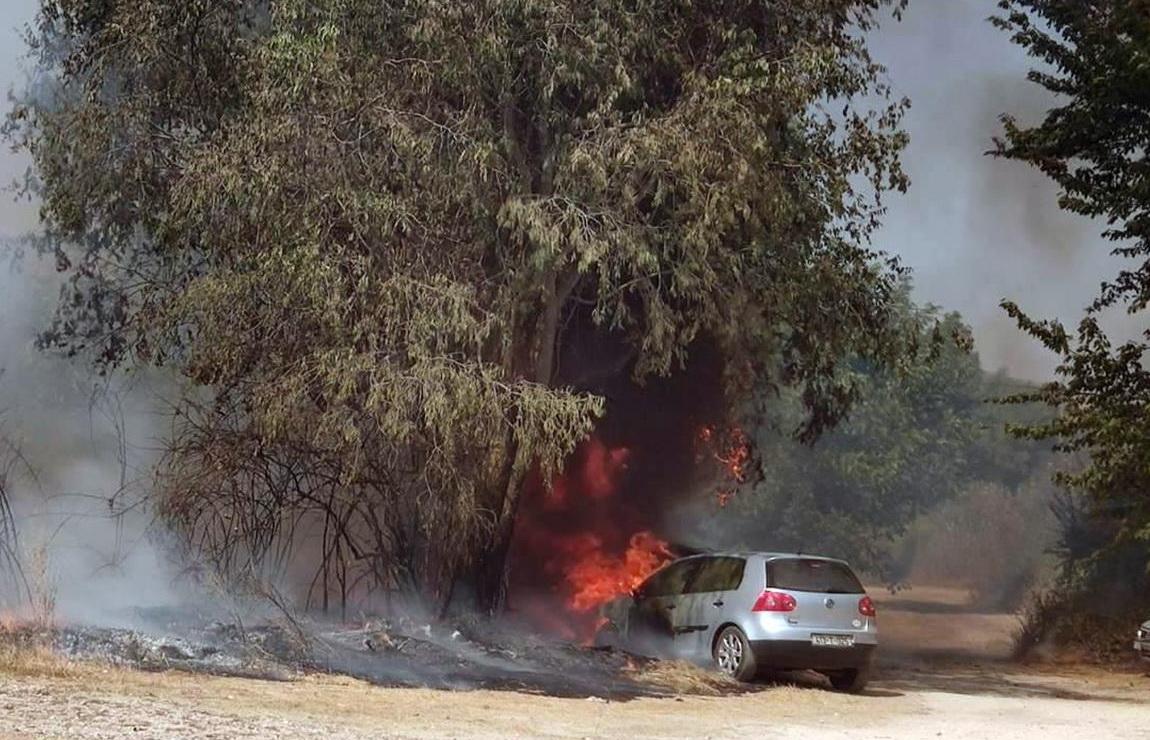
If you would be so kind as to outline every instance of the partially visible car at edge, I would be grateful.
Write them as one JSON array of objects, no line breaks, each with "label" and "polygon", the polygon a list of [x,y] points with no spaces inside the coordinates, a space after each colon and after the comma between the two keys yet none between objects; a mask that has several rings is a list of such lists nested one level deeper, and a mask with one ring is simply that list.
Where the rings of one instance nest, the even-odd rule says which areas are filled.
[{"label": "partially visible car at edge", "polygon": [[877,618],[874,604],[847,562],[831,558],[799,554],[753,552],[696,555],[673,561],[651,576],[628,598],[614,603],[602,613],[607,622],[600,639],[638,652],[711,663],[724,673],[747,682],[764,669],[817,671],[826,675],[837,690],[859,692],[866,686],[878,640]]},{"label": "partially visible car at edge", "polygon": [[1136,638],[1134,644],[1134,649],[1142,659],[1150,661],[1150,620],[1148,620],[1141,625],[1136,634]]}]

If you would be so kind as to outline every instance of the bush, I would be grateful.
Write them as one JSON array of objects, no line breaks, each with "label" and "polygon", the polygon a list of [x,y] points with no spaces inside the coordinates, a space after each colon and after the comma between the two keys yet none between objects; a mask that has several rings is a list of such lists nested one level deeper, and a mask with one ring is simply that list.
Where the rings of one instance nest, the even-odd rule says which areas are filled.
[{"label": "bush", "polygon": [[1015,492],[995,484],[981,483],[969,487],[957,498],[921,518],[904,540],[901,558],[903,574],[912,582],[957,586],[970,590],[972,605],[986,610],[1013,611],[1022,606],[1028,594],[1049,569],[1048,551],[1054,540],[1054,518],[1049,509],[1050,495],[1049,486],[1041,482],[1047,476],[1044,472]]},{"label": "bush", "polygon": [[1126,608],[1110,613],[1091,605],[1094,595],[1088,590],[1070,594],[1053,589],[1033,594],[1021,618],[1021,624],[1015,635],[1014,657],[1019,660],[1070,657],[1104,663],[1123,662],[1132,658],[1130,646],[1136,626],[1150,615],[1150,606],[1133,602]]},{"label": "bush", "polygon": [[1117,520],[1098,512],[1087,503],[1067,491],[1056,498],[1054,510],[1058,523],[1059,539],[1055,550],[1060,562],[1060,570],[1051,589],[1033,598],[1022,618],[1022,625],[1016,637],[1015,653],[1017,658],[1046,657],[1060,653],[1102,662],[1131,658],[1130,642],[1137,626],[1150,615],[1150,544],[1116,538]]}]

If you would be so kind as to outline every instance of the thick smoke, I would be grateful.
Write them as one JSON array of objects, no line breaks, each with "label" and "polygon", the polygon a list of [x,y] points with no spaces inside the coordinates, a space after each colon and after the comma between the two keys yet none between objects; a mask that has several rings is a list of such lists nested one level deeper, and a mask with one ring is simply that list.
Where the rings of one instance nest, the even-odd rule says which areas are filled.
[{"label": "thick smoke", "polygon": [[[1045,176],[1023,164],[985,156],[1002,128],[998,117],[1007,112],[1023,122],[1036,122],[1058,101],[1025,77],[1036,63],[986,20],[997,12],[996,0],[913,0],[902,23],[889,23],[871,39],[875,58],[886,65],[896,94],[909,97],[913,106],[905,122],[912,139],[904,161],[914,184],[906,197],[891,199],[885,228],[876,236],[877,247],[900,255],[915,272],[915,300],[959,311],[973,328],[979,353],[988,370],[1004,368],[1015,377],[1040,381],[1049,378],[1058,359],[1023,334],[998,306],[1002,299],[1013,300],[1034,317],[1055,318],[1074,326],[1104,280],[1116,273],[1118,261],[1108,255],[1112,246],[1099,238],[1106,225],[1060,211],[1055,187]],[[1106,323],[1118,338],[1134,336],[1139,330],[1127,316],[1113,315]]]},{"label": "thick smoke", "polygon": [[5,586],[6,603],[35,601],[39,608],[54,606],[54,614],[36,615],[60,620],[115,625],[137,621],[142,610],[173,606],[181,602],[172,569],[157,542],[143,495],[156,457],[159,417],[155,384],[142,377],[93,378],[80,366],[38,352],[34,345],[36,332],[52,309],[58,281],[40,260],[27,255],[24,260],[5,260],[0,279],[3,311],[0,315],[0,409],[5,437],[21,450],[26,464],[15,467],[8,493],[15,517],[24,581]]}]

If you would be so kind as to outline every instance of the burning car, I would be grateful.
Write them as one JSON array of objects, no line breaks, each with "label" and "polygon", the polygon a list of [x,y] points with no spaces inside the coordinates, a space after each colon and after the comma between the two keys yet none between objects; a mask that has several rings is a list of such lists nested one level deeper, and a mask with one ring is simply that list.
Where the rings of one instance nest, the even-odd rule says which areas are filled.
[{"label": "burning car", "polygon": [[675,657],[710,664],[738,680],[750,681],[763,669],[789,670],[810,669],[826,674],[835,690],[858,692],[865,688],[878,638],[875,606],[849,565],[841,560],[800,554],[766,553],[716,553],[676,559],[645,580],[631,595],[610,603],[601,611],[603,623],[597,638],[598,644],[624,647],[644,654]]}]

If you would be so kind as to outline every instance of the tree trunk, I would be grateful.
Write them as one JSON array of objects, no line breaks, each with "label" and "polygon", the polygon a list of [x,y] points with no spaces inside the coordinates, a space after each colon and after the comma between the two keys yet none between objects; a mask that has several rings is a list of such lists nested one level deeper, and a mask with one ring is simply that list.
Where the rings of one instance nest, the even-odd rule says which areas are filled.
[{"label": "tree trunk", "polygon": [[[510,433],[506,442],[507,459],[493,487],[500,492],[498,514],[492,541],[477,569],[476,595],[479,609],[492,616],[501,613],[506,606],[512,546],[525,477],[524,472],[535,461],[519,460],[520,448]],[[580,277],[577,267],[560,263],[553,267],[545,280],[538,313],[523,325],[523,342],[518,346],[526,351],[512,350],[510,368],[512,376],[550,387],[555,373],[563,308],[576,286]],[[521,192],[545,195],[552,192],[556,158],[552,133],[537,121],[526,121],[514,100],[508,97],[502,104],[504,136],[509,156],[519,175]],[[528,153],[531,147],[524,144],[524,129],[529,129],[537,135],[540,152],[533,163]]]},{"label": "tree trunk", "polygon": [[[514,538],[517,515],[521,501],[525,477],[523,472],[533,461],[518,461],[519,449],[514,439],[508,438],[507,458],[496,485],[502,488],[501,505],[491,546],[487,551],[480,566],[476,594],[480,611],[493,616],[502,612],[506,606],[507,590],[510,574],[510,557]],[[556,366],[562,309],[578,283],[579,275],[576,267],[570,266],[560,272],[554,270],[546,282],[546,290],[543,310],[534,324],[533,366],[528,376],[532,381],[544,385],[551,385]]]},{"label": "tree trunk", "polygon": [[514,527],[520,496],[522,492],[522,475],[516,473],[516,461],[518,454],[518,446],[514,439],[508,439],[508,453],[499,482],[503,488],[502,502],[490,546],[484,554],[480,564],[476,589],[477,605],[482,612],[494,617],[502,612],[506,605],[507,589],[510,570],[511,545],[514,534]]}]

